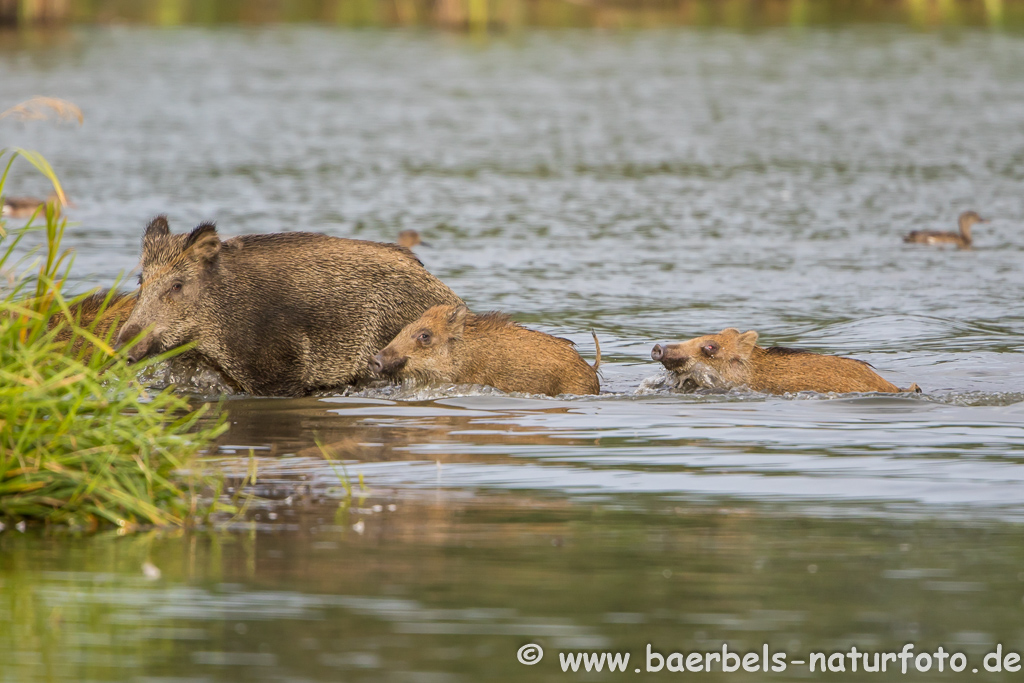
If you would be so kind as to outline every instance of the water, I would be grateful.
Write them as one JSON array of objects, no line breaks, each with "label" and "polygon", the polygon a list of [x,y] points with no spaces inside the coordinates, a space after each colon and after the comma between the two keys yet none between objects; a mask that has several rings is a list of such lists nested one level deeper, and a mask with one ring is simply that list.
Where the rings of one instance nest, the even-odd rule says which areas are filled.
[{"label": "water", "polygon": [[[379,390],[295,399],[232,398],[218,458],[233,477],[258,461],[260,503],[227,531],[121,537],[0,532],[0,680],[285,680],[408,681],[565,680],[556,655],[577,650],[628,651],[641,669],[647,642],[660,652],[772,647],[798,657],[812,651],[898,651],[907,642],[965,652],[974,668],[996,643],[1022,652],[1024,449],[1024,286],[1021,183],[1024,165],[1024,39],[1001,33],[921,34],[883,27],[844,30],[764,31],[531,32],[492,41],[434,34],[285,28],[157,31],[137,28],[78,29],[64,42],[0,53],[6,102],[46,93],[78,102],[87,118],[81,130],[4,122],[4,140],[45,152],[73,198],[76,287],[106,285],[135,266],[143,225],[163,211],[178,232],[211,218],[225,235],[298,229],[385,240],[413,227],[432,244],[416,253],[476,310],[503,309],[530,326],[573,339],[592,358],[591,328],[602,340],[604,394],[587,399],[539,399],[457,387]],[[678,395],[663,387],[650,347],[731,326],[758,330],[763,341],[866,359],[895,384],[921,384],[921,396]],[[917,248],[899,241],[911,229],[950,229],[966,208],[993,219],[977,229],[973,252]],[[515,651],[533,641],[548,652],[536,667],[518,664]],[[779,680],[825,677],[794,664]],[[15,192],[43,191],[24,173],[15,178]],[[317,438],[339,462],[324,462]]]}]

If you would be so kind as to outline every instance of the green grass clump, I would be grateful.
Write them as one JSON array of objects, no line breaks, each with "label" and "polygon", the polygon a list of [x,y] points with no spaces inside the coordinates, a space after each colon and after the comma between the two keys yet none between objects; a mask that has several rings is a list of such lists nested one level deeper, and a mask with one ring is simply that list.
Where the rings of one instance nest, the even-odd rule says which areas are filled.
[{"label": "green grass clump", "polygon": [[[206,407],[193,411],[187,401],[168,390],[152,395],[136,381],[137,367],[129,367],[124,352],[112,349],[111,333],[94,322],[76,319],[75,306],[82,298],[66,300],[61,291],[71,261],[60,247],[67,224],[59,209],[65,198],[59,182],[48,163],[38,154],[21,150],[0,150],[0,197],[15,158],[25,158],[51,181],[57,200],[40,208],[24,228],[12,231],[0,220],[0,483],[0,518],[8,522],[30,519],[91,529],[110,522],[128,530],[143,525],[188,525],[216,511],[233,511],[219,502],[219,480],[203,472],[197,457],[226,426],[223,419],[200,422]],[[47,239],[37,272],[11,273],[16,247],[26,235],[44,233]]]}]

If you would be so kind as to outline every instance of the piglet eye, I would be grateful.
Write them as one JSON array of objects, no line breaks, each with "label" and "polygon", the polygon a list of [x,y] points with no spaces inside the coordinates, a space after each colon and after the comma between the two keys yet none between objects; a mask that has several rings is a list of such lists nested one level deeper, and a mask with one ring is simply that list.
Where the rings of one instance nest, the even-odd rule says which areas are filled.
[{"label": "piglet eye", "polygon": [[705,354],[709,356],[713,356],[717,352],[719,348],[717,344],[713,343],[709,343],[702,346],[702,350]]}]

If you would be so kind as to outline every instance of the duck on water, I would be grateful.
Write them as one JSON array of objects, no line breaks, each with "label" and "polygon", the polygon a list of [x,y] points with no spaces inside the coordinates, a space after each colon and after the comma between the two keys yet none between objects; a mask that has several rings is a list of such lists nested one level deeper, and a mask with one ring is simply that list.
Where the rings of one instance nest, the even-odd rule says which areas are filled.
[{"label": "duck on water", "polygon": [[59,199],[56,194],[51,194],[46,200],[33,197],[4,197],[0,209],[0,216],[11,218],[27,218],[33,215],[37,210],[44,212],[46,203],[53,203],[60,207]]},{"label": "duck on water", "polygon": [[972,239],[971,230],[972,226],[978,223],[985,223],[990,222],[973,211],[965,211],[958,218],[959,233],[947,231],[927,231],[915,230],[904,236],[903,241],[907,243],[914,243],[934,245],[942,245],[949,244],[954,245],[961,249],[970,249],[972,245]]},{"label": "duck on water", "polygon": [[412,229],[407,229],[400,232],[397,237],[396,242],[399,246],[410,249],[416,246],[421,245],[429,247],[430,245],[422,240],[420,233]]}]

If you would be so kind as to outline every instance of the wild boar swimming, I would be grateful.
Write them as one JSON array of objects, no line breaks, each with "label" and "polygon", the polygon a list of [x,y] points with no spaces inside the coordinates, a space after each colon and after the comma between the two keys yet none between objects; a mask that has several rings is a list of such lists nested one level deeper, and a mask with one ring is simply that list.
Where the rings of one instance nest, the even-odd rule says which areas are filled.
[{"label": "wild boar swimming", "polygon": [[726,389],[745,386],[754,391],[776,394],[804,391],[827,393],[868,392],[921,392],[916,383],[907,389],[900,389],[876,374],[868,363],[845,357],[822,355],[803,350],[778,347],[763,348],[756,345],[758,333],[752,330],[741,334],[737,328],[727,328],[719,333],[664,346],[655,345],[651,353],[653,359],[660,362],[674,374],[678,388],[686,390],[701,388]]},{"label": "wild boar swimming", "polygon": [[367,361],[405,326],[433,305],[463,303],[450,289],[424,269],[410,251],[396,245],[340,238],[305,232],[247,235],[221,240],[213,224],[203,223],[188,233],[171,234],[166,218],[160,215],[147,226],[143,240],[139,299],[119,335],[120,344],[149,329],[149,333],[128,352],[132,361],[194,341],[196,351],[246,393],[293,396],[354,383],[368,377]]},{"label": "wild boar swimming", "polygon": [[562,394],[588,395],[600,393],[597,369],[600,364],[600,348],[595,334],[596,360],[593,367],[582,359],[571,341],[522,327],[501,313],[472,314],[465,305],[445,305],[431,307],[417,320],[409,324],[379,353],[368,362],[375,373],[399,380],[413,377],[420,381],[488,385],[503,391],[556,396]]}]

